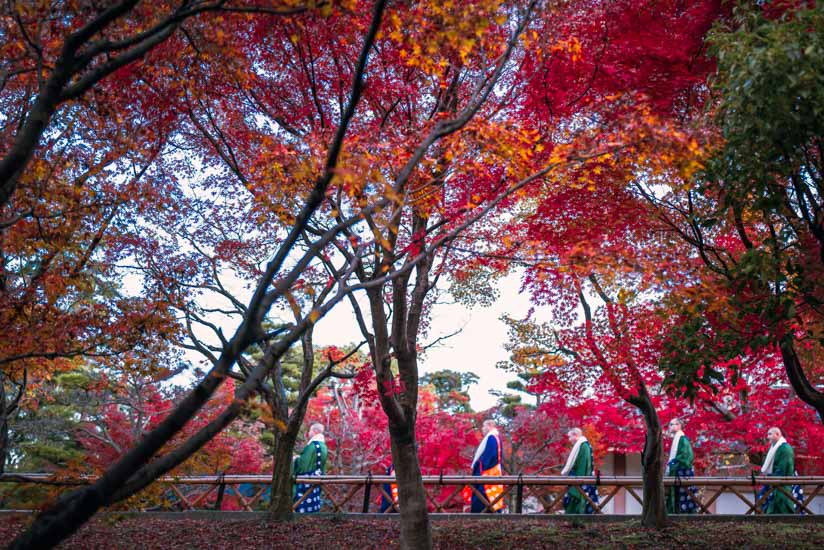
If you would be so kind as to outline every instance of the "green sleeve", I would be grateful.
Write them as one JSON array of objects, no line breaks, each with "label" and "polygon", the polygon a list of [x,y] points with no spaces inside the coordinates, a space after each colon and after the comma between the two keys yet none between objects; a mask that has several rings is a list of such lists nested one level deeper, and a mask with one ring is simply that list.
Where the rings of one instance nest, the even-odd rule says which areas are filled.
[{"label": "green sleeve", "polygon": [[587,442],[584,442],[581,446],[572,471],[575,476],[587,476],[591,475],[593,470],[592,465],[593,458],[591,445]]},{"label": "green sleeve", "polygon": [[690,442],[686,436],[681,436],[679,440],[678,448],[676,454],[675,459],[682,468],[688,469],[693,467],[694,456]]},{"label": "green sleeve", "polygon": [[314,444],[308,443],[303,449],[299,457],[293,462],[293,475],[301,475],[315,471],[316,457]]},{"label": "green sleeve", "polygon": [[320,443],[321,457],[321,472],[325,474],[328,453],[328,449],[325,443]]},{"label": "green sleeve", "polygon": [[793,476],[795,471],[794,462],[794,453],[792,447],[788,444],[785,443],[780,446],[775,455],[772,473],[773,476],[782,476],[786,477]]}]

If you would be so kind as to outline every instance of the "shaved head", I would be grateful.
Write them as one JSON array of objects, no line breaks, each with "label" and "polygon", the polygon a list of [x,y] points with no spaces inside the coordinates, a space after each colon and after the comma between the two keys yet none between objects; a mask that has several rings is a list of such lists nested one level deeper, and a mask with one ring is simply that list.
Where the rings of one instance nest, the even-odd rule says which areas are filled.
[{"label": "shaved head", "polygon": [[578,427],[574,427],[569,429],[567,433],[568,439],[571,444],[576,444],[579,439],[583,436],[583,431]]},{"label": "shaved head", "polygon": [[677,417],[670,420],[669,425],[669,433],[674,436],[674,435],[683,430],[683,424],[680,418]]},{"label": "shaved head", "polygon": [[482,433],[485,435],[490,431],[496,428],[496,424],[494,420],[492,419],[486,419],[483,421],[482,428]]},{"label": "shaved head", "polygon": [[781,430],[777,427],[771,427],[768,431],[767,436],[768,440],[773,444],[777,443],[782,436]]}]

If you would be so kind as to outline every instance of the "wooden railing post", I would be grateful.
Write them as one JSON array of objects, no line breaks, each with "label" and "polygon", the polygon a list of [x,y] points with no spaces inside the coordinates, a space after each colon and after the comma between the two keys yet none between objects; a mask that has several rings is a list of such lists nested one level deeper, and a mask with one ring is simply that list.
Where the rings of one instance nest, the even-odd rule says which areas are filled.
[{"label": "wooden railing post", "polygon": [[220,472],[218,476],[218,482],[219,484],[218,489],[218,493],[215,504],[214,509],[217,510],[221,510],[222,502],[225,490],[225,472]]},{"label": "wooden railing post", "polygon": [[[755,478],[756,474],[756,470],[751,470],[750,475],[751,473],[751,482],[753,490],[753,503],[757,503],[758,499],[758,491]],[[760,510],[756,510],[756,506],[754,504],[753,509],[753,513],[758,514]],[[760,505],[758,508],[760,509]]]},{"label": "wooden railing post", "polygon": [[364,493],[362,511],[365,514],[369,512],[372,475],[370,471],[367,475],[364,486]]},{"label": "wooden railing post", "polygon": [[518,479],[516,489],[516,501],[515,508],[516,514],[523,514],[523,474],[519,472]]}]

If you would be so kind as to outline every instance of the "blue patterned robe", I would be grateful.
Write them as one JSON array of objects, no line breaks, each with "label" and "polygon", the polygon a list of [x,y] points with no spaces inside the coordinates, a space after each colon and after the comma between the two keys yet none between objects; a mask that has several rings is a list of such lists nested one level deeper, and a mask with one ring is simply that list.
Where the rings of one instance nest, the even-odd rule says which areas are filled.
[{"label": "blue patterned robe", "polygon": [[[293,463],[293,476],[318,476],[324,473],[328,451],[326,445],[321,441],[310,441],[304,448],[301,454]],[[294,490],[294,502],[298,502],[308,490],[310,493],[296,509],[296,513],[318,513],[322,504],[320,487],[302,483],[296,483]]]},{"label": "blue patterned robe", "polygon": [[[690,514],[698,512],[697,497],[697,487],[678,483],[674,486],[667,488],[666,504],[667,514]],[[686,478],[694,477],[693,460],[693,451],[688,438],[683,434],[679,439],[675,457],[668,462],[667,475],[675,477],[679,480]]]}]

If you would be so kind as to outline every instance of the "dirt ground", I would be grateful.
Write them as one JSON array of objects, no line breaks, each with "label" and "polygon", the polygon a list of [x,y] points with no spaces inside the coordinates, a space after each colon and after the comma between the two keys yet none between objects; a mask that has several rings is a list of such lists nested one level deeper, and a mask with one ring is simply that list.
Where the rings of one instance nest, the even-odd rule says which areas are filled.
[{"label": "dirt ground", "polygon": [[[782,548],[824,548],[824,521],[786,522],[720,521],[696,521],[678,522],[661,531],[646,530],[634,519],[618,522],[582,523],[556,520],[495,518],[491,519],[440,519],[432,522],[436,548],[449,549],[461,548],[486,550],[556,548],[696,548],[731,549]],[[60,547],[67,549],[126,549],[207,548],[211,549],[282,548],[362,549],[398,547],[399,528],[395,519],[367,519],[303,518],[287,523],[274,523],[259,519],[170,519],[166,518],[98,516]],[[25,527],[30,517],[0,516],[0,540],[8,542]]]}]

